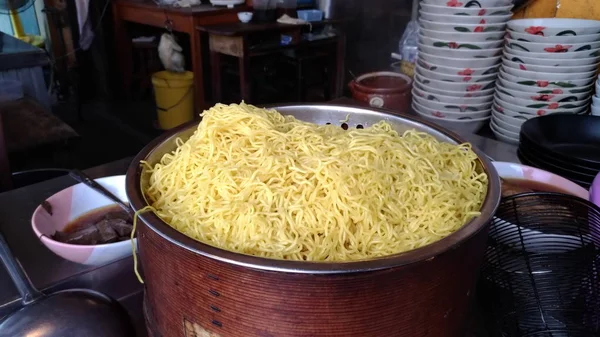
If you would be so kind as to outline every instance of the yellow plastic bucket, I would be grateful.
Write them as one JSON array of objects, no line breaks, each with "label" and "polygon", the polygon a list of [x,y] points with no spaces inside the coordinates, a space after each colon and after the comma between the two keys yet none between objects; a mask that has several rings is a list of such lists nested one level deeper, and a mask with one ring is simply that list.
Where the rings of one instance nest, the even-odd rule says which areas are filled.
[{"label": "yellow plastic bucket", "polygon": [[177,126],[192,120],[194,111],[194,101],[193,84],[194,74],[190,72],[179,73],[167,71],[160,71],[152,75],[152,81],[154,89],[155,100],[157,108],[158,122],[161,129],[170,129]]}]

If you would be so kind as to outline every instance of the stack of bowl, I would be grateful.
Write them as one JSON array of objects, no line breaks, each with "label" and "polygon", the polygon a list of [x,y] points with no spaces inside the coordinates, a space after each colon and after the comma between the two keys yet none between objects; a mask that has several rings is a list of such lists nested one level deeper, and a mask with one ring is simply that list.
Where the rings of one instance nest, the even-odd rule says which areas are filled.
[{"label": "stack of bowl", "polygon": [[458,131],[475,132],[488,123],[491,113],[491,104],[500,61],[506,22],[511,19],[512,0],[486,0],[472,1],[440,0],[422,0],[419,21],[420,26],[417,63],[415,71],[413,95],[413,110],[422,117],[441,125]]},{"label": "stack of bowl", "polygon": [[599,76],[595,84],[595,95],[593,96],[592,97],[591,114],[595,116],[600,116],[600,76]]},{"label": "stack of bowl", "polygon": [[497,138],[508,143],[518,144],[521,125],[527,120],[538,116],[556,113],[587,114],[594,84],[595,74],[600,58],[600,21],[573,19],[523,19],[509,21],[503,59],[495,95],[490,126]]}]

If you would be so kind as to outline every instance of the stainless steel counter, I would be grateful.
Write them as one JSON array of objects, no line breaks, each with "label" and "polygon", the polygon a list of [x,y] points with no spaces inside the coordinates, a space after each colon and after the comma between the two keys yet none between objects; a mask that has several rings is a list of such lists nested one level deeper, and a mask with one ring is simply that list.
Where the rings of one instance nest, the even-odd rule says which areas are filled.
[{"label": "stainless steel counter", "polygon": [[[47,291],[81,287],[97,290],[121,301],[139,326],[139,334],[143,335],[141,307],[141,295],[142,288],[134,276],[132,258],[126,258],[101,267],[89,267],[67,261],[57,256],[42,245],[31,229],[31,216],[35,208],[44,200],[53,194],[75,183],[70,177],[66,176],[12,191],[0,194],[0,229],[4,234],[13,252],[37,287]],[[462,136],[495,160],[518,162],[516,147],[472,134]],[[0,318],[19,305],[19,295],[4,269],[0,267]],[[132,158],[128,158],[85,171],[93,177],[98,177],[124,174]]]}]

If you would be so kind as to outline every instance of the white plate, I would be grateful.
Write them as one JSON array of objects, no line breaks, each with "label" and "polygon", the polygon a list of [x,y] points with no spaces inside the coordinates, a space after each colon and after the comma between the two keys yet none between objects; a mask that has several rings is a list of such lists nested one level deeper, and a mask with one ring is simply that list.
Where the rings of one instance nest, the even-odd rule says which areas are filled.
[{"label": "white plate", "polygon": [[554,73],[577,73],[593,71],[597,69],[600,64],[595,64],[580,66],[544,66],[531,64],[527,64],[518,62],[514,62],[506,58],[502,58],[502,64],[506,66],[511,68],[524,70],[537,72]]},{"label": "white plate", "polygon": [[446,66],[432,62],[428,62],[421,58],[417,58],[417,64],[423,68],[433,72],[442,74],[458,76],[480,76],[497,74],[501,65],[495,65],[491,67],[479,68],[473,68],[467,67],[463,68]]},{"label": "white plate", "polygon": [[419,42],[425,45],[443,49],[462,50],[480,50],[500,48],[504,44],[504,40],[499,40],[486,42],[456,41],[445,40],[437,38],[432,38],[424,36],[419,33]]},{"label": "white plate", "polygon": [[499,64],[502,56],[497,56],[485,58],[471,58],[467,59],[463,58],[455,58],[443,56],[434,55],[423,51],[419,51],[418,58],[430,63],[444,66],[462,68],[482,68],[491,67]]},{"label": "white plate", "polygon": [[433,122],[441,126],[455,131],[473,134],[479,131],[482,127],[486,125],[490,119],[490,117],[486,117],[478,119],[462,120],[454,120],[442,119],[424,114],[420,112],[413,106],[413,110],[421,117],[425,119]]},{"label": "white plate", "polygon": [[418,64],[415,67],[416,71],[425,78],[432,79],[449,82],[458,83],[477,83],[481,82],[494,81],[497,77],[497,73],[486,75],[479,76],[469,75],[462,76],[458,75],[452,75],[431,71],[426,69]]},{"label": "white plate", "polygon": [[600,49],[600,42],[572,43],[566,44],[554,43],[556,42],[543,43],[520,41],[515,40],[510,38],[506,38],[506,46],[511,49],[534,53],[547,53],[549,58],[551,58],[558,53],[566,53],[583,52],[587,51],[591,52]]},{"label": "white plate", "polygon": [[418,11],[422,19],[434,22],[450,23],[479,24],[490,24],[505,23],[511,19],[512,14],[505,15],[485,16],[464,16],[441,14],[429,13],[422,9]]},{"label": "white plate", "polygon": [[531,72],[531,74],[527,74],[528,77],[518,76],[513,75],[506,72],[500,69],[500,77],[505,79],[511,82],[527,86],[534,86],[541,87],[549,89],[557,88],[564,89],[569,89],[577,87],[584,87],[593,83],[595,77],[590,77],[585,79],[571,80],[560,80],[558,79],[554,80],[547,78],[545,78],[543,74]]},{"label": "white plate", "polygon": [[486,97],[486,98],[494,93],[494,88],[490,89],[481,91],[470,92],[460,91],[456,91],[439,88],[437,88],[421,83],[416,75],[415,78],[415,86],[420,89],[429,92],[429,93],[455,97],[459,98]]},{"label": "white plate", "polygon": [[554,60],[577,59],[584,59],[593,58],[596,60],[592,63],[597,63],[599,59],[600,53],[600,49],[583,51],[564,53],[546,53],[526,52],[518,49],[510,48],[509,46],[505,46],[505,51],[509,53],[513,54],[517,56],[521,56],[533,58],[539,58],[549,60]]},{"label": "white plate", "polygon": [[479,33],[476,34],[472,33],[450,32],[446,32],[431,30],[423,28],[420,28],[419,31],[421,35],[431,38],[436,38],[448,41],[467,41],[482,42],[491,41],[502,40],[505,34],[503,31],[499,32]]},{"label": "white plate", "polygon": [[525,41],[529,42],[548,43],[558,43],[562,44],[577,43],[593,42],[600,41],[600,34],[582,35],[552,36],[548,37],[540,35],[534,35],[526,33],[521,33],[509,30],[508,29],[507,33],[512,39]]},{"label": "white plate", "polygon": [[545,83],[540,83],[540,85],[523,85],[506,79],[501,76],[499,76],[496,83],[500,83],[504,87],[513,90],[524,92],[543,94],[551,94],[559,91],[563,94],[577,93],[576,94],[586,93],[592,90],[593,84],[582,86],[570,88],[553,88],[548,85],[545,85]]},{"label": "white plate", "polygon": [[500,15],[500,16],[512,14],[511,10],[513,7],[513,5],[494,7],[487,7],[483,8],[479,7],[449,7],[445,4],[441,5],[436,5],[428,4],[422,1],[421,1],[420,5],[423,10],[429,13],[438,14],[444,14],[460,16],[493,16]]},{"label": "white plate", "polygon": [[421,97],[415,91],[413,88],[413,100],[421,105],[431,109],[450,111],[458,112],[462,113],[475,112],[487,111],[491,109],[492,100],[486,103],[480,104],[465,104],[464,102],[458,103],[438,102]]},{"label": "white plate", "polygon": [[[450,103],[453,104],[484,104],[493,101],[493,90],[490,90],[490,94],[485,96],[474,97],[452,96],[431,92],[425,89],[418,84],[413,87],[413,93],[417,96],[425,99],[429,101]],[[457,94],[463,95],[463,92]]]},{"label": "white plate", "polygon": [[578,81],[582,81],[583,85],[590,84],[594,82],[596,76],[595,75],[596,71],[592,71],[580,73],[570,72],[572,73],[548,73],[533,71],[517,69],[510,67],[503,66],[500,70],[501,74],[503,72],[509,75],[515,76],[520,78],[536,80],[540,80],[556,82],[562,81],[566,82],[579,83]]},{"label": "white plate", "polygon": [[523,19],[511,20],[508,24],[508,29],[518,32],[535,35],[550,36],[586,35],[595,34],[600,34],[600,21],[594,20],[560,18],[542,18],[540,19]]},{"label": "white plate", "polygon": [[520,90],[511,89],[504,86],[503,82],[498,81],[496,84],[496,91],[501,92],[510,96],[525,99],[542,102],[563,102],[580,101],[590,96],[591,90],[583,93],[569,93],[563,94],[563,89],[553,89],[546,93],[542,93],[528,92]]},{"label": "white plate", "polygon": [[505,135],[496,129],[496,127],[494,124],[490,122],[490,128],[498,140],[499,140],[506,143],[518,146],[519,144],[519,139],[517,138],[513,138]]},{"label": "white plate", "polygon": [[422,3],[440,6],[446,6],[452,8],[463,7],[470,6],[466,8],[476,8],[497,7],[508,6],[512,5],[512,0],[478,0],[474,1],[452,0],[422,0]]},{"label": "white plate", "polygon": [[436,22],[420,19],[419,20],[420,27],[427,29],[445,32],[461,32],[466,33],[470,32],[474,33],[497,32],[504,32],[506,27],[506,23],[496,24],[476,24],[444,23]]}]

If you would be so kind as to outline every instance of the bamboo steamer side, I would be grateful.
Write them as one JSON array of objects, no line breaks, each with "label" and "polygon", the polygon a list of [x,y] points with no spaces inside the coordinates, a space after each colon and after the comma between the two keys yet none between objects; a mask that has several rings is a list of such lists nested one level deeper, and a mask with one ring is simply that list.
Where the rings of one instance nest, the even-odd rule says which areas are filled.
[{"label": "bamboo steamer side", "polygon": [[468,240],[429,260],[377,271],[343,274],[315,275],[265,271],[238,266],[204,257],[170,242],[145,225],[140,225],[138,239],[146,283],[145,304],[146,318],[153,337],[307,337],[311,336],[336,337],[384,337],[391,336],[412,337],[427,336],[444,337],[465,336],[475,288],[477,273],[486,244],[487,229],[481,230]]}]

